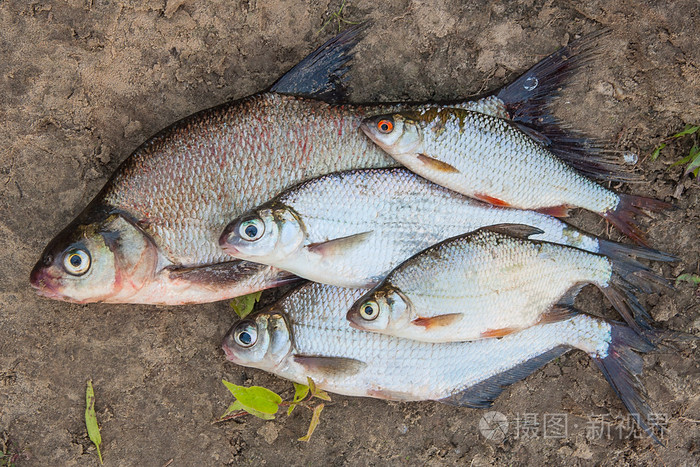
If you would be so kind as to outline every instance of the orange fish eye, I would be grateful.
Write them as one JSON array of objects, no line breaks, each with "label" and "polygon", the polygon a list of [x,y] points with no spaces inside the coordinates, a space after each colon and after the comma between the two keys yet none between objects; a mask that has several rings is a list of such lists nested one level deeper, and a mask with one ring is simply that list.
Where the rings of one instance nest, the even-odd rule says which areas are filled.
[{"label": "orange fish eye", "polygon": [[382,119],[377,123],[377,127],[380,132],[384,134],[390,133],[393,130],[394,126],[392,121],[387,119]]}]

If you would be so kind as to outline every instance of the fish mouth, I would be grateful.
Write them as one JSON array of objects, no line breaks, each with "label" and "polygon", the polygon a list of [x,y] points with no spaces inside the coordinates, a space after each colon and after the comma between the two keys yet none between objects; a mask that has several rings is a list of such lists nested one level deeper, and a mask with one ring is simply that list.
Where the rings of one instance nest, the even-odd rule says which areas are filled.
[{"label": "fish mouth", "polygon": [[354,309],[350,309],[347,313],[346,315],[346,319],[349,323],[350,327],[359,330],[365,330],[359,325],[358,321],[358,317],[356,312]]},{"label": "fish mouth", "polygon": [[232,336],[230,335],[226,335],[222,343],[222,348],[225,354],[226,359],[234,363],[237,363],[237,358],[236,360],[235,354],[232,348],[231,342]]},{"label": "fish mouth", "polygon": [[45,268],[41,262],[34,267],[30,274],[30,284],[37,294],[49,298],[58,299],[62,298],[62,295],[55,291],[56,286],[55,283],[55,278]]},{"label": "fish mouth", "polygon": [[238,250],[233,246],[232,241],[234,236],[233,232],[235,227],[232,222],[225,227],[225,228],[219,238],[219,246],[226,252],[230,251],[234,253],[238,253]]}]

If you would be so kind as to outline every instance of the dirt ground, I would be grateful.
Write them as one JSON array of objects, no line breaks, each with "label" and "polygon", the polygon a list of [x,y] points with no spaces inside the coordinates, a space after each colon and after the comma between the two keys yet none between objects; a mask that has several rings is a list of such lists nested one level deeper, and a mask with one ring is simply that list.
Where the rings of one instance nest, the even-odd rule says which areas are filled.
[{"label": "dirt ground", "polygon": [[[493,407],[510,421],[505,439],[487,440],[478,429],[485,412],[430,403],[398,403],[333,396],[310,443],[296,441],[306,432],[311,413],[301,410],[271,422],[251,418],[215,425],[211,423],[233,400],[220,381],[262,385],[289,396],[292,384],[257,371],[238,367],[225,361],[219,341],[235,319],[227,303],[179,307],[76,305],[38,298],[29,287],[28,275],[46,243],[88,203],[123,159],[154,132],[200,109],[262,90],[339,28],[336,20],[318,32],[341,2],[191,0],[70,0],[65,2],[0,0],[0,237],[4,246],[0,254],[0,440],[10,440],[7,452],[18,454],[17,465],[98,465],[84,425],[85,381],[94,381],[106,465],[229,465],[234,464],[301,465],[470,464],[641,464],[700,465],[700,403],[698,351],[689,347],[648,355],[643,376],[649,399],[666,428],[666,447],[655,446],[644,436],[631,437],[624,407],[586,355],[572,352],[504,392]],[[696,0],[670,2],[604,1],[388,1],[348,0],[343,13],[348,20],[372,19],[374,23],[358,49],[352,82],[352,101],[455,99],[496,88],[575,36],[606,26],[612,30],[608,51],[559,104],[558,114],[574,126],[613,141],[614,148],[636,152],[647,182],[619,189],[674,202],[679,209],[648,220],[652,245],[681,257],[679,264],[654,267],[670,278],[700,270],[700,184],[669,165],[689,151],[690,140],[668,147],[656,162],[646,157],[664,137],[700,120],[700,7]],[[647,295],[643,300],[664,328],[700,333],[699,297],[691,285],[681,284],[676,292]],[[591,312],[616,316],[599,293],[588,289],[578,305]],[[595,216],[577,213],[571,222],[593,233],[613,236]],[[567,416],[567,431],[552,431],[553,416]]]}]

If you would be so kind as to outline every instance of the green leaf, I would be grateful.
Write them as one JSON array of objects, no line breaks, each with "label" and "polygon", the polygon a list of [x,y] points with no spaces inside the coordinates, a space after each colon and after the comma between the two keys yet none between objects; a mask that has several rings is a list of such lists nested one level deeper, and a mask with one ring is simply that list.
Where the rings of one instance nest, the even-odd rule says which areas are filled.
[{"label": "green leaf", "polygon": [[86,398],[85,420],[88,434],[90,439],[96,447],[100,463],[103,464],[103,462],[100,450],[100,445],[102,441],[94,407],[95,401],[94,391],[91,380],[87,381]]},{"label": "green leaf", "polygon": [[240,401],[236,400],[228,407],[226,411],[217,421],[222,421],[228,416],[233,413],[242,411],[255,416],[262,419],[267,420],[271,420],[276,419],[274,415],[264,413],[243,405]]},{"label": "green leaf", "polygon": [[675,283],[675,285],[677,285],[681,282],[686,282],[690,283],[694,285],[700,285],[700,275],[687,273],[686,274],[682,274],[677,277]]},{"label": "green leaf", "polygon": [[651,159],[652,161],[657,159],[659,155],[661,150],[665,148],[668,145],[665,143],[663,143],[655,149],[651,155]]},{"label": "green leaf", "polygon": [[260,386],[245,387],[236,385],[222,379],[223,383],[242,405],[244,410],[252,409],[252,410],[266,414],[275,414],[278,410],[282,399],[279,395],[268,389]]},{"label": "green leaf", "polygon": [[290,415],[298,404],[300,402],[308,395],[309,391],[309,386],[297,383],[293,383],[295,390],[295,394],[293,400],[288,408],[287,415]]},{"label": "green leaf", "polygon": [[691,159],[689,164],[685,170],[684,175],[687,175],[692,172],[696,175],[698,170],[700,167],[700,147],[694,145],[691,149],[688,157]]},{"label": "green leaf", "polygon": [[678,138],[684,136],[693,134],[699,130],[700,126],[695,126],[687,125],[685,129],[682,131],[678,133],[673,135],[672,138]]},{"label": "green leaf", "polygon": [[322,403],[315,407],[313,412],[311,421],[306,435],[298,439],[300,441],[306,441],[308,442],[311,436],[319,424],[320,418],[321,413],[324,407],[324,403]]},{"label": "green leaf", "polygon": [[259,291],[246,295],[234,298],[230,304],[236,313],[240,318],[244,318],[253,311],[255,304],[259,301],[263,291]]}]

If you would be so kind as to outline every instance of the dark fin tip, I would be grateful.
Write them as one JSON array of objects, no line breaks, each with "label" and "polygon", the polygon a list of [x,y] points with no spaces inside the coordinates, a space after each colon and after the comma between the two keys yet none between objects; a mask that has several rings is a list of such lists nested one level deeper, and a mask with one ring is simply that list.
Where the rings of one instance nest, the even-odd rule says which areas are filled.
[{"label": "dark fin tip", "polygon": [[327,41],[303,59],[274,83],[269,91],[278,93],[317,99],[332,103],[339,103],[346,99],[346,89],[347,73],[354,54],[353,50],[357,43],[362,33],[371,23],[365,22],[349,28]]}]

